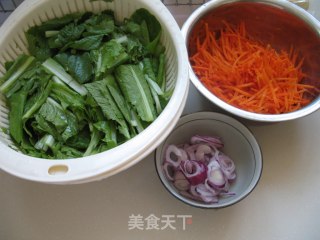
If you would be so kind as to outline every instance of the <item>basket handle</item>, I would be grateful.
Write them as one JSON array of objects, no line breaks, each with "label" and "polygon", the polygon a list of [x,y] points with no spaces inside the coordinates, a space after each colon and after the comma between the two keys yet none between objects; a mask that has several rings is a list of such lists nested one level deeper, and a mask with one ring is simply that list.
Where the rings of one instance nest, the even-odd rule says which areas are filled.
[{"label": "basket handle", "polygon": [[69,166],[65,164],[61,164],[57,163],[59,164],[54,164],[50,166],[49,166],[48,170],[48,174],[53,176],[54,175],[64,175],[68,173],[70,168],[69,167]]}]

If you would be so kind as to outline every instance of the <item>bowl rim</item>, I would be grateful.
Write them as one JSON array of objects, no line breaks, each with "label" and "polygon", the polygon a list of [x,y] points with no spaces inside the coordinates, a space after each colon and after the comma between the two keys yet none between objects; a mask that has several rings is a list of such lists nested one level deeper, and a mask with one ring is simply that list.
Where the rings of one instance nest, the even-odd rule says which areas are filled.
[{"label": "bowl rim", "polygon": [[[174,197],[180,201],[190,206],[203,209],[219,209],[228,207],[233,205],[241,201],[250,195],[257,186],[260,181],[262,175],[263,167],[263,156],[261,148],[255,137],[250,129],[246,126],[237,120],[227,115],[221,113],[204,111],[200,111],[182,116],[177,124],[175,128],[167,138],[158,147],[154,153],[154,162],[156,171],[161,183],[167,191]],[[162,162],[161,153],[165,144],[167,139],[173,134],[176,129],[185,124],[192,121],[201,120],[217,120],[227,124],[233,128],[239,131],[246,139],[251,146],[253,144],[255,148],[251,148],[255,156],[254,170],[253,176],[251,181],[247,188],[236,198],[229,202],[223,203],[213,203],[209,204],[203,203],[189,199],[176,192],[167,179],[162,170]]]},{"label": "bowl rim", "polygon": [[[308,12],[302,8],[286,0],[216,0],[212,0],[202,5],[191,14],[182,26],[181,31],[185,41],[186,47],[188,44],[188,37],[195,24],[206,14],[215,8],[225,5],[234,3],[243,2],[251,4],[266,4],[270,6],[279,7],[310,25],[315,30],[314,32],[320,37],[320,22]],[[189,70],[189,76],[194,86],[204,97],[214,104],[230,113],[243,118],[260,122],[278,122],[292,120],[304,117],[316,111],[320,108],[320,95],[309,104],[307,108],[303,108],[293,112],[280,114],[262,114],[246,111],[230,105],[217,97],[204,86],[195,74],[189,61],[188,60]]]}]

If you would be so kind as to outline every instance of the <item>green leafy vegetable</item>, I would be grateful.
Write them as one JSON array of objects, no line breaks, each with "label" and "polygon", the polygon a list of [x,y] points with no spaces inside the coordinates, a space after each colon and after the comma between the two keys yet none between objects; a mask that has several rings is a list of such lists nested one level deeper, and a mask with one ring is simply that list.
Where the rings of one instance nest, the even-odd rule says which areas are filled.
[{"label": "green leafy vegetable", "polygon": [[100,107],[104,115],[107,119],[116,121],[119,125],[119,130],[128,140],[130,137],[129,129],[121,112],[107,87],[107,82],[104,80],[86,84],[85,86],[91,95],[95,100]]},{"label": "green leafy vegetable", "polygon": [[99,77],[107,73],[109,73],[117,66],[124,63],[129,60],[129,56],[126,52],[125,48],[119,43],[115,40],[111,40],[103,45],[101,48],[95,51],[92,51],[92,58],[96,63],[96,69],[95,73],[97,77]]},{"label": "green leafy vegetable", "polygon": [[113,12],[107,11],[102,12],[102,13],[92,17],[88,19],[85,23],[86,31],[85,35],[107,35],[113,33],[115,30],[115,23],[114,16]]},{"label": "green leafy vegetable", "polygon": [[53,83],[51,89],[50,96],[60,102],[61,106],[65,109],[69,108],[75,111],[77,109],[81,110],[85,110],[85,100],[81,95],[74,91],[66,85],[58,78],[54,76],[53,79]]},{"label": "green leafy vegetable", "polygon": [[104,133],[104,138],[102,138],[102,141],[105,142],[110,149],[117,146],[118,142],[117,141],[117,131],[115,125],[110,120],[109,122],[105,121],[102,121],[95,123],[94,126],[99,131]]},{"label": "green leafy vegetable", "polygon": [[64,82],[70,87],[80,94],[80,95],[85,96],[87,93],[86,89],[80,84],[72,78],[72,76],[68,74],[62,66],[53,59],[51,58],[49,58],[42,64],[48,71],[60,79]]},{"label": "green leafy vegetable", "polygon": [[15,60],[4,63],[6,72],[0,79],[0,92],[5,96],[10,109],[8,133],[22,152],[31,156],[50,159],[76,158],[95,154],[116,147],[144,130],[162,111],[171,96],[171,91],[166,91],[165,61],[164,48],[160,41],[162,32],[161,25],[156,18],[145,9],[138,9],[132,16],[121,22],[117,21],[113,11],[109,10],[103,11],[97,14],[91,13],[76,13],[53,19],[31,28],[25,33],[28,44],[29,55],[23,54],[19,56]]},{"label": "green leafy vegetable", "polygon": [[22,117],[23,119],[27,119],[31,117],[44,103],[47,99],[50,93],[52,84],[50,81],[45,87],[43,90],[43,88],[39,88],[39,90],[36,94],[32,96],[31,100],[29,100],[29,107],[28,104],[25,108],[24,113]]},{"label": "green leafy vegetable", "polygon": [[35,148],[39,150],[46,151],[47,151],[49,147],[53,147],[55,140],[52,135],[51,135],[48,134],[44,136],[35,144]]},{"label": "green leafy vegetable", "polygon": [[152,96],[147,82],[142,71],[138,65],[120,65],[115,71],[115,75],[117,80],[124,95],[128,102],[132,104],[133,108],[137,111],[142,120],[148,122],[152,122],[156,116],[154,104]]},{"label": "green leafy vegetable", "polygon": [[62,108],[59,104],[52,99],[48,98],[47,100],[42,106],[39,111],[39,115],[45,120],[50,123],[56,128],[59,133],[61,133],[65,130],[68,125],[67,117]]},{"label": "green leafy vegetable", "polygon": [[76,54],[76,55],[72,54],[62,53],[55,56],[55,58],[58,62],[64,66],[64,69],[66,69],[72,77],[80,83],[85,83],[91,80],[91,79],[93,72],[93,65],[90,58],[90,54],[86,52],[86,53],[80,54]]},{"label": "green leafy vegetable", "polygon": [[100,140],[101,140],[101,133],[95,128],[94,128],[92,124],[89,124],[91,133],[91,139],[88,147],[83,156],[87,156],[91,155],[94,150],[98,145]]},{"label": "green leafy vegetable", "polygon": [[33,27],[26,32],[26,38],[28,43],[29,49],[30,54],[37,58],[38,60],[43,61],[50,57],[54,54],[52,50],[49,46],[49,42],[48,42],[44,32],[41,32],[37,27]]},{"label": "green leafy vegetable", "polygon": [[52,48],[59,48],[66,49],[66,46],[68,46],[80,38],[85,29],[85,26],[81,24],[79,25],[78,25],[74,23],[70,23],[61,29],[58,34],[54,35],[53,37],[49,38],[49,47]]},{"label": "green leafy vegetable", "polygon": [[4,94],[6,94],[15,83],[18,79],[28,68],[35,60],[34,56],[20,55],[10,68],[3,77],[0,78],[0,84],[1,84],[0,88],[0,92]]},{"label": "green leafy vegetable", "polygon": [[39,26],[36,27],[37,31],[42,32],[48,31],[50,30],[54,30],[58,31],[65,27],[67,25],[71,23],[75,23],[76,22],[83,17],[84,14],[82,13],[72,13],[74,14],[69,14],[59,18],[56,18],[46,21]]},{"label": "green leafy vegetable", "polygon": [[19,93],[13,94],[9,100],[10,102],[10,106],[11,110],[9,114],[9,122],[10,120],[9,130],[12,137],[17,143],[21,143],[21,142],[23,138],[23,124],[22,117],[27,94],[22,92],[22,93],[17,92]]},{"label": "green leafy vegetable", "polygon": [[132,15],[131,19],[135,22],[139,24],[140,24],[142,41],[146,44],[150,52],[155,53],[159,45],[162,29],[161,25],[157,19],[148,11],[145,9],[139,9]]},{"label": "green leafy vegetable", "polygon": [[103,35],[93,35],[95,36],[91,36],[85,37],[81,39],[76,41],[69,45],[71,48],[81,50],[93,50],[99,48],[99,47],[101,44],[103,37]]}]

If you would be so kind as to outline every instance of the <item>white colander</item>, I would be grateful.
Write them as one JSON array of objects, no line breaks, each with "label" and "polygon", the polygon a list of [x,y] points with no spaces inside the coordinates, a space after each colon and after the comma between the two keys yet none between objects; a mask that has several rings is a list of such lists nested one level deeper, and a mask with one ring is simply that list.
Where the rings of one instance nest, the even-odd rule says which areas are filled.
[{"label": "white colander", "polygon": [[[109,9],[114,10],[116,19],[121,21],[126,17],[130,17],[133,12],[140,8],[144,8],[151,12],[160,22],[163,29],[162,42],[166,48],[166,65],[167,89],[175,88],[170,101],[158,118],[140,134],[120,146],[102,153],[82,158],[63,160],[50,160],[31,157],[20,153],[5,131],[0,130],[0,168],[9,173],[21,178],[40,182],[60,184],[68,184],[93,181],[113,175],[130,167],[151,153],[169,134],[179,119],[184,107],[187,97],[189,84],[187,51],[179,28],[173,17],[163,3],[159,0],[116,0],[110,3],[99,1],[91,2],[87,0],[26,0],[13,12],[0,29],[0,76],[5,73],[4,62],[15,59],[20,53],[27,53],[25,31],[34,25],[38,25],[47,20],[65,15],[69,13],[91,11],[96,13],[102,10]],[[8,129],[8,110],[4,97],[0,95],[0,129],[4,129]]]}]

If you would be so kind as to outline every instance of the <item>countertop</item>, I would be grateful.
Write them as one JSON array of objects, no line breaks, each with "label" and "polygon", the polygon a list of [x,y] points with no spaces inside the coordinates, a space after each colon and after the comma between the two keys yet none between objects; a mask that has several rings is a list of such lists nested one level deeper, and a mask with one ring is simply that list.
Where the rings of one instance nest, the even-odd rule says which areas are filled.
[{"label": "countertop", "polygon": [[[154,164],[154,153],[127,170],[109,178],[96,182],[63,186],[42,184],[19,179],[0,170],[0,240],[63,240],[148,239],[179,239],[260,240],[320,240],[320,146],[320,129],[319,124],[320,110],[310,115],[301,119],[282,123],[263,124],[237,119],[243,123],[252,131],[261,147],[263,155],[263,172],[260,180],[254,191],[242,201],[230,207],[217,210],[205,210],[191,207],[179,201],[169,194],[162,185],[157,175]],[[199,111],[222,111],[200,96],[191,84],[188,98],[184,114]],[[172,7],[171,9],[181,25],[191,8]],[[311,12],[316,15],[319,2],[315,0],[311,5]]]}]

